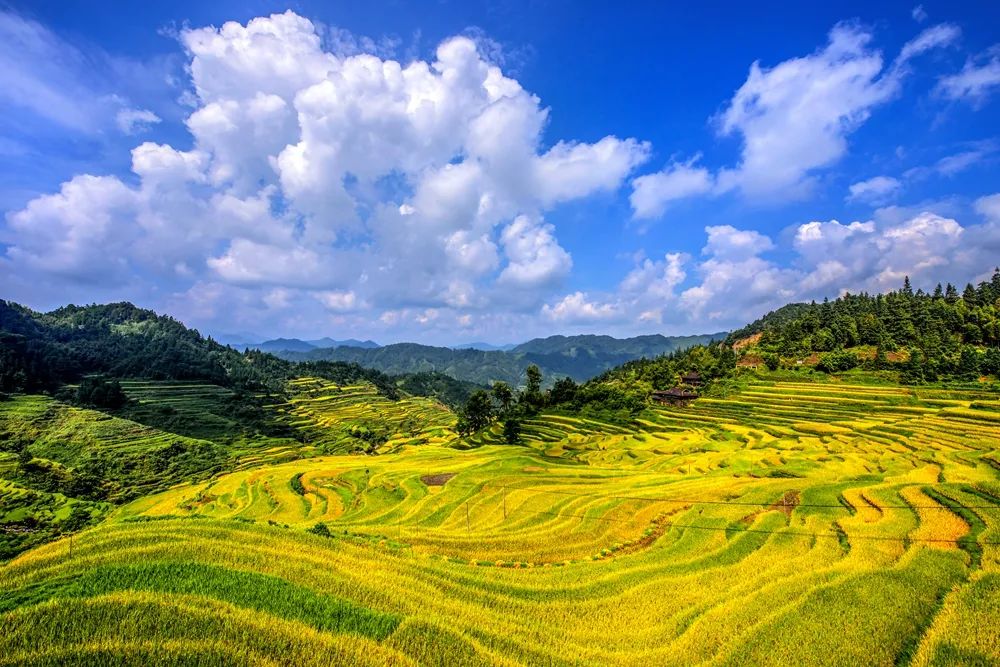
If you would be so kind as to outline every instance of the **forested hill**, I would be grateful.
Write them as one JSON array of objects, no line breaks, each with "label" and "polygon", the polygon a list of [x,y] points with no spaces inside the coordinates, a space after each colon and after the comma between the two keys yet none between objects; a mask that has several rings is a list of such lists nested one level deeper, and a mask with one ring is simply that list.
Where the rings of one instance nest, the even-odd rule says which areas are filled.
[{"label": "forested hill", "polygon": [[392,378],[381,372],[345,362],[322,361],[296,364],[257,350],[238,351],[205,337],[172,318],[125,303],[83,306],[68,306],[46,313],[39,313],[17,304],[0,300],[0,392],[53,392],[63,384],[79,382],[86,375],[99,374],[114,378],[139,378],[155,380],[193,380],[239,390],[262,391],[280,391],[289,378],[310,374],[343,384],[365,380],[374,384],[383,395],[394,399],[402,386],[409,393],[428,392],[422,395],[440,395],[451,402],[475,389],[446,377]]},{"label": "forested hill", "polygon": [[524,383],[526,367],[537,365],[549,381],[559,377],[569,377],[577,381],[584,381],[614,367],[635,359],[645,357],[651,358],[715,340],[723,340],[725,333],[697,336],[669,337],[655,335],[618,339],[608,336],[554,336],[530,341],[507,351],[450,348],[404,343],[369,349],[341,347],[300,352],[289,351],[277,353],[283,358],[293,360],[334,360],[352,362],[390,374],[403,374],[436,371],[461,380],[484,384],[501,380],[515,387]]},{"label": "forested hill", "polygon": [[516,346],[510,351],[516,354],[555,354],[572,357],[587,356],[595,357],[617,355],[633,358],[654,357],[701,344],[705,344],[713,340],[720,341],[728,335],[726,331],[712,334],[668,337],[658,334],[644,335],[620,339],[605,335],[577,335],[573,336],[555,335],[544,338],[537,338]]},{"label": "forested hill", "polygon": [[990,281],[967,285],[962,292],[952,285],[938,285],[929,292],[913,289],[908,278],[899,290],[877,295],[847,294],[835,300],[808,304],[792,304],[770,314],[740,330],[732,332],[726,341],[738,347],[751,341],[751,337],[760,334],[760,338],[752,343],[762,350],[786,357],[802,356],[861,346],[871,346],[885,352],[914,350],[934,362],[959,355],[963,345],[993,347],[1000,345],[1000,270],[996,270]]}]

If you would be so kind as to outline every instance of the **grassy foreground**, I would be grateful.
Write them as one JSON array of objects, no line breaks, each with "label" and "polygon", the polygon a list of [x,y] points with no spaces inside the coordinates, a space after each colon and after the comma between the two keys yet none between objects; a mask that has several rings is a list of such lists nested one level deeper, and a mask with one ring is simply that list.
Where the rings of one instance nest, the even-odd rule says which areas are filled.
[{"label": "grassy foreground", "polygon": [[134,500],[93,529],[35,548],[0,567],[0,664],[211,664],[756,665],[765,664],[984,665],[1000,663],[1000,400],[988,391],[758,380],[722,398],[703,398],[686,408],[653,408],[629,428],[569,416],[543,415],[524,424],[525,446],[502,445],[499,431],[479,435],[468,450],[452,449],[451,417],[427,400],[382,404],[362,386],[339,388],[305,380],[286,414],[317,433],[313,448],[321,453],[347,437],[373,444],[381,456],[335,455],[295,460],[258,450],[240,459],[237,469]]}]

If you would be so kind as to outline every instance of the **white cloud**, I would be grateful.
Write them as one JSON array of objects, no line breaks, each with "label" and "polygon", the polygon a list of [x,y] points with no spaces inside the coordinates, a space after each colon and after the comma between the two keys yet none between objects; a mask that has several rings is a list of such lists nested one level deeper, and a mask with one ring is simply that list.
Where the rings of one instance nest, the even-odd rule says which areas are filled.
[{"label": "white cloud", "polygon": [[919,4],[913,8],[911,12],[911,16],[916,22],[921,23],[925,21],[928,17],[928,15],[924,8],[922,4]]},{"label": "white cloud", "polygon": [[631,140],[621,141],[614,137],[606,137],[594,144],[572,144],[561,142],[544,154],[537,162],[536,178],[540,181],[541,197],[543,202],[550,203],[577,198],[599,190],[610,191],[616,189],[622,181],[633,169],[647,160],[649,153],[649,144]]},{"label": "white cloud", "polygon": [[924,30],[916,37],[905,44],[895,62],[895,66],[900,66],[915,57],[931,50],[954,44],[961,36],[961,29],[954,25],[945,23],[933,26]]},{"label": "white cloud", "polygon": [[623,294],[644,298],[649,297],[660,300],[668,300],[674,296],[674,289],[684,281],[687,275],[683,267],[690,257],[682,253],[667,253],[662,261],[654,261],[648,258],[638,263],[634,269],[628,273],[621,283],[619,289]]},{"label": "white cloud", "polygon": [[985,196],[980,198],[975,201],[975,210],[990,222],[1000,224],[1000,194]]},{"label": "white cloud", "polygon": [[356,310],[361,306],[355,292],[348,290],[343,291],[323,291],[316,293],[316,297],[327,309],[337,312],[350,312]]},{"label": "white cloud", "polygon": [[615,304],[591,302],[583,292],[576,292],[566,296],[560,301],[554,305],[544,305],[542,309],[542,315],[551,321],[577,324],[609,321],[620,317],[619,311]]},{"label": "white cloud", "polygon": [[849,194],[847,198],[850,201],[859,201],[876,204],[883,204],[893,199],[902,190],[902,183],[897,179],[886,176],[878,176],[855,183],[849,186]]},{"label": "white cloud", "polygon": [[706,168],[695,166],[697,158],[684,163],[673,163],[660,172],[640,176],[632,181],[633,191],[629,199],[636,219],[653,218],[661,216],[669,202],[710,192],[714,186],[714,178]]},{"label": "white cloud", "polygon": [[124,134],[131,135],[140,133],[147,130],[152,125],[161,122],[161,118],[151,111],[146,109],[125,108],[118,111],[116,115],[116,123],[118,127]]},{"label": "white cloud", "polygon": [[859,25],[841,22],[830,31],[827,45],[809,55],[790,59],[768,68],[754,61],[747,78],[716,119],[720,135],[739,137],[742,145],[739,165],[718,170],[714,175],[706,168],[693,166],[698,158],[672,165],[660,172],[633,179],[632,208],[637,219],[661,216],[669,201],[704,194],[716,195],[732,191],[758,200],[784,200],[804,198],[812,191],[817,173],[839,161],[848,151],[848,137],[869,119],[875,109],[897,97],[910,60],[928,51],[954,43],[961,34],[958,28],[947,23],[930,27],[905,44],[890,67],[885,67],[882,54],[871,46],[872,33]]},{"label": "white cloud", "polygon": [[703,253],[719,258],[730,259],[743,259],[755,256],[774,248],[774,245],[770,238],[754,230],[739,230],[729,225],[711,226],[705,228],[708,238]]},{"label": "white cloud", "polygon": [[800,196],[809,191],[811,174],[816,170],[834,163],[847,152],[847,136],[868,119],[873,109],[893,98],[898,90],[898,80],[891,76],[883,76],[883,61],[880,53],[870,48],[871,33],[855,25],[839,24],[830,32],[828,45],[809,56],[791,59],[767,70],[755,62],[746,81],[736,93],[720,118],[720,132],[724,135],[739,135],[744,143],[739,167],[722,171],[718,177],[722,189],[737,188],[749,195],[768,196]]},{"label": "white cloud", "polygon": [[568,274],[572,264],[569,254],[559,246],[554,236],[554,228],[550,225],[542,223],[527,216],[519,216],[502,232],[501,240],[509,263],[499,276],[498,283],[521,288],[530,288],[552,284]]},{"label": "white cloud", "polygon": [[994,90],[1000,86],[1000,45],[996,45],[976,58],[968,60],[961,71],[955,74],[942,77],[939,81],[936,89],[939,94],[948,99],[967,101],[975,107],[980,107]]},{"label": "white cloud", "polygon": [[[415,322],[437,309],[443,323],[448,309],[483,310],[495,299],[512,308],[535,307],[568,273],[573,263],[544,214],[563,202],[617,189],[650,152],[648,143],[609,135],[591,144],[565,138],[543,148],[542,135],[550,110],[484,55],[474,40],[459,36],[442,41],[431,59],[401,63],[384,57],[390,46],[317,25],[291,11],[240,23],[182,30],[178,36],[187,56],[193,107],[185,123],[193,141],[190,150],[146,142],[132,150],[133,180],[81,176],[64,185],[62,193],[39,198],[10,216],[1,270],[50,281],[69,274],[100,282],[113,273],[140,293],[184,295],[195,289],[203,314],[217,298],[233,297],[245,309],[293,309],[318,298],[332,313],[348,318],[361,306],[413,315],[399,321]],[[137,132],[156,119],[154,113],[117,99],[110,113],[124,132]]]},{"label": "white cloud", "polygon": [[939,173],[945,176],[952,176],[976,164],[989,155],[991,151],[980,149],[968,150],[942,158],[936,163],[935,168]]},{"label": "white cloud", "polygon": [[128,245],[136,233],[121,222],[134,216],[138,203],[135,193],[115,178],[83,175],[65,183],[58,194],[47,195],[31,201],[26,208],[8,217],[8,227],[14,234],[6,255],[11,262],[34,272],[51,274],[61,278],[90,283],[106,281],[115,282],[124,280],[128,265]]},{"label": "white cloud", "polygon": [[991,139],[967,143],[963,146],[963,150],[944,156],[931,165],[914,167],[904,172],[904,177],[908,179],[921,179],[936,175],[947,177],[952,177],[972,167],[988,161],[996,155],[1000,146],[997,141]]}]

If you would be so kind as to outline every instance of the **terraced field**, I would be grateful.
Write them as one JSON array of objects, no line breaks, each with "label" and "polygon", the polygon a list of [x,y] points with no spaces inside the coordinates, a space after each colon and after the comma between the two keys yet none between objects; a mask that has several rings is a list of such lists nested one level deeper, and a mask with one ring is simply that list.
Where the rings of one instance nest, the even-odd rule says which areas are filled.
[{"label": "terraced field", "polygon": [[343,435],[382,418],[394,431],[371,456],[341,454],[251,466],[134,501],[99,526],[68,539],[41,546],[0,567],[0,664],[61,664],[72,659],[106,663],[211,664],[759,665],[764,664],[985,665],[1000,663],[1000,407],[997,394],[973,389],[920,389],[829,383],[757,381],[725,397],[703,398],[686,408],[650,408],[635,426],[621,427],[564,415],[542,415],[524,425],[525,446],[500,445],[500,429],[455,444],[449,413],[419,399],[384,405],[364,387],[336,387],[304,380],[287,413],[343,451]]},{"label": "terraced field", "polygon": [[278,407],[288,415],[290,425],[309,434],[314,445],[322,450],[333,451],[349,451],[362,448],[383,453],[391,452],[405,445],[441,444],[453,439],[454,414],[437,400],[420,397],[408,397],[395,401],[382,397],[371,384],[340,386],[319,378],[301,378],[289,382],[289,390],[294,394],[289,403]]}]

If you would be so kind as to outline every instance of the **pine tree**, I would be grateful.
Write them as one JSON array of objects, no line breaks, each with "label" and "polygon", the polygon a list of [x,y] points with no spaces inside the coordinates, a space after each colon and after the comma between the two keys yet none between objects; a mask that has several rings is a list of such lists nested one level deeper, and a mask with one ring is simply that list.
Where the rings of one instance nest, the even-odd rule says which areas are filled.
[{"label": "pine tree", "polygon": [[962,299],[969,308],[976,306],[978,303],[978,296],[976,291],[972,284],[968,283],[963,292]]}]

